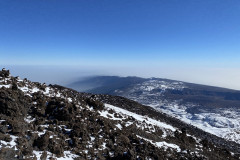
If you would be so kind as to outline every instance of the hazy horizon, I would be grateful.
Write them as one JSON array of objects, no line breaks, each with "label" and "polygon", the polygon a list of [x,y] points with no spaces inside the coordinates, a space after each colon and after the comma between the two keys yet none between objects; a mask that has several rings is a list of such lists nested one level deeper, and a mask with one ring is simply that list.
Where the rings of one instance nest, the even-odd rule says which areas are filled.
[{"label": "hazy horizon", "polygon": [[[119,77],[135,76],[145,78],[152,78],[150,77],[163,78],[193,83],[207,85],[226,88],[237,90],[240,90],[240,83],[239,85],[240,78],[231,73],[240,73],[240,69],[233,72],[229,72],[229,70],[225,68],[223,69],[220,68],[212,70],[201,68],[188,68],[190,69],[184,68],[156,68],[151,70],[147,75],[143,68],[130,68],[126,69],[120,68],[110,68],[112,69],[102,67],[94,68],[96,67],[70,66],[56,66],[24,65],[0,65],[1,68],[5,68],[10,70],[13,76],[20,76],[21,79],[26,78],[33,81],[50,84],[57,84],[65,86],[72,83],[80,80],[87,77],[96,76],[121,76]],[[189,75],[195,74],[194,78]],[[204,73],[205,77],[201,77]],[[223,79],[220,77],[227,77]],[[150,69],[144,69],[148,71]]]}]

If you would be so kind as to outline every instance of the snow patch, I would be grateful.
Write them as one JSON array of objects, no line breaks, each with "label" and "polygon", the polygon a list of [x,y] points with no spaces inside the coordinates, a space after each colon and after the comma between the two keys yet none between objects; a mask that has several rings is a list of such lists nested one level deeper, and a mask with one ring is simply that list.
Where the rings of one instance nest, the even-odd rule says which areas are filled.
[{"label": "snow patch", "polygon": [[7,141],[0,140],[0,150],[4,145],[4,147],[9,148],[15,148],[13,149],[17,150],[16,145],[17,145],[16,142],[15,142],[18,137],[16,136],[10,135],[10,136],[12,140],[9,142],[5,142]]},{"label": "snow patch", "polygon": [[[77,155],[70,152],[72,151],[64,151],[64,156],[62,157],[56,157],[56,155],[52,153],[47,151],[46,154],[47,152],[47,160],[49,160],[51,157],[56,159],[57,160],[75,160],[73,159],[80,157]],[[36,156],[37,160],[41,160],[40,156],[41,157],[43,153],[43,151],[35,151],[34,149],[33,154]]]},{"label": "snow patch", "polygon": [[144,140],[149,142],[155,146],[159,148],[164,148],[165,150],[169,148],[171,148],[177,150],[177,152],[180,152],[181,150],[179,146],[175,144],[169,143],[162,141],[164,142],[153,142],[153,141],[142,137],[138,135],[136,136],[139,138],[144,139]]},{"label": "snow patch", "polygon": [[36,120],[37,119],[30,117],[32,116],[29,116],[23,119],[28,123],[30,123]]}]

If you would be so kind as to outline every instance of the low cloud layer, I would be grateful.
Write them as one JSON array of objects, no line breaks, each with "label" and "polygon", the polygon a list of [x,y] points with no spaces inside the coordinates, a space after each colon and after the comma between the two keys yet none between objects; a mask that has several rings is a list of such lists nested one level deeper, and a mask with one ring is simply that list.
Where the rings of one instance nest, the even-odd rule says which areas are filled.
[{"label": "low cloud layer", "polygon": [[45,82],[49,84],[55,84],[66,85],[73,82],[85,77],[89,76],[100,75],[107,75],[128,76],[151,77],[155,77],[171,79],[189,82],[194,83],[203,84],[222,87],[240,90],[240,68],[216,68],[184,67],[123,67],[103,67],[71,66],[31,66],[33,65],[26,66],[22,65],[18,66],[8,66],[4,65],[6,66],[1,66],[1,68],[5,67],[6,69],[10,69],[13,76],[19,76],[22,78],[26,77],[32,81]]}]

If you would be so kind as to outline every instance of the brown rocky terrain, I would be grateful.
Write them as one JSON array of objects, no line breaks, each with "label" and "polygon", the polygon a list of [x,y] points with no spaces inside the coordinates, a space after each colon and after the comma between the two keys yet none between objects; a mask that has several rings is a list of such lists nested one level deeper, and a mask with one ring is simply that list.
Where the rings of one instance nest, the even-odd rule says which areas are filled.
[{"label": "brown rocky terrain", "polygon": [[240,148],[238,144],[221,139],[166,115],[158,112],[151,108],[130,100],[120,97],[104,95],[97,95],[82,93],[56,85],[48,85],[30,81],[26,79],[22,80],[18,77],[11,76],[8,70],[3,69],[0,73],[0,160],[30,159],[42,160],[49,159],[74,159],[78,160],[85,159],[117,159],[121,160],[126,159],[132,160],[177,159],[205,159],[216,160],[239,159],[239,154]]}]

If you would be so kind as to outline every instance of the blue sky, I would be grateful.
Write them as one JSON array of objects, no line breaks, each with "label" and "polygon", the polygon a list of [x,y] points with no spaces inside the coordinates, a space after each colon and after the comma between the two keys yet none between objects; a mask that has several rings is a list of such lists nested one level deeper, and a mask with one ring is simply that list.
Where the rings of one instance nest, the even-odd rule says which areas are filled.
[{"label": "blue sky", "polygon": [[[129,69],[136,68],[145,68],[147,73],[154,68],[164,69],[172,68],[172,76],[180,68],[203,68],[211,70],[223,68],[224,69],[229,69],[233,72],[240,67],[240,0],[120,0],[20,0],[5,0],[0,2],[0,64],[5,65],[52,65],[90,67],[102,68],[112,67]],[[150,76],[159,75],[159,72],[155,71]],[[185,79],[189,81],[196,75],[189,74],[190,79]],[[131,74],[135,74],[134,70]],[[164,75],[167,79],[168,75]],[[179,79],[177,77],[169,77]]]}]

